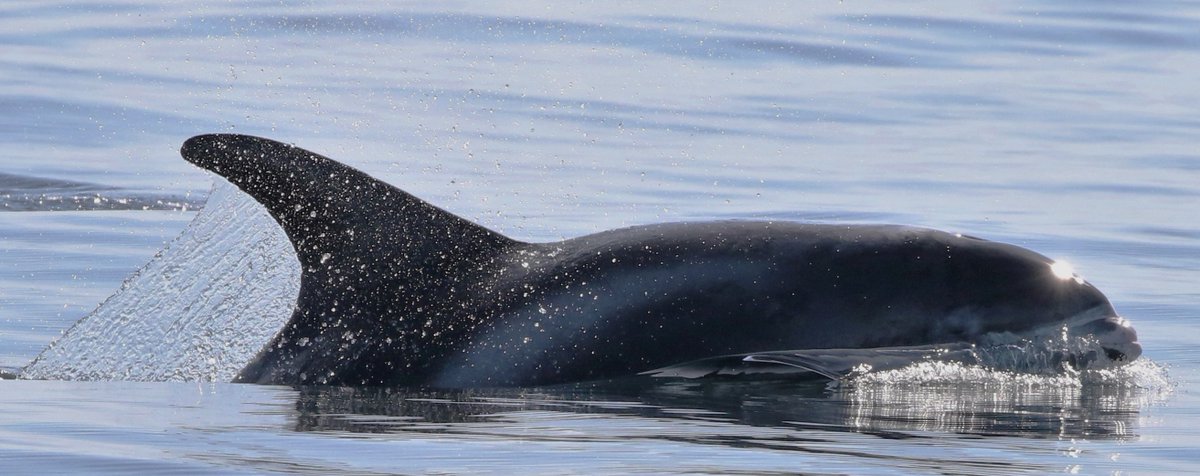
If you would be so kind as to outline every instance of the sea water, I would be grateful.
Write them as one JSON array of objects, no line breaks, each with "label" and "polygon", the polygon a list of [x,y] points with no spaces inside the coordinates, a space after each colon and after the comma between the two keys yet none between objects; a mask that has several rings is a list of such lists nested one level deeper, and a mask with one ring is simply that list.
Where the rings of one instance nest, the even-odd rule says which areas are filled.
[{"label": "sea water", "polygon": [[[62,357],[128,371],[125,378],[96,374],[0,382],[0,472],[13,473],[79,472],[626,473],[1155,473],[1200,471],[1200,402],[1196,398],[1200,320],[1200,109],[1200,7],[1193,3],[909,2],[894,5],[758,3],[436,4],[375,3],[15,2],[0,4],[0,368],[16,373],[102,302],[123,313],[88,336],[126,339],[125,354],[93,352]],[[296,388],[221,383],[240,346],[203,321],[146,331],[179,315],[170,305],[220,304],[197,296],[238,294],[187,280],[222,275],[248,280],[271,298],[244,305],[285,308],[288,282],[257,273],[252,261],[171,268],[172,243],[200,237],[185,231],[208,201],[214,179],[178,158],[178,146],[190,135],[223,131],[266,135],[334,157],[466,218],[521,240],[555,240],[638,223],[735,218],[921,225],[1013,243],[1066,261],[1104,292],[1139,331],[1145,358],[1111,375],[1047,377],[928,365],[844,383],[641,381],[544,388],[471,390]],[[284,253],[266,228],[235,219],[207,245]],[[169,374],[170,361],[197,364]]]}]

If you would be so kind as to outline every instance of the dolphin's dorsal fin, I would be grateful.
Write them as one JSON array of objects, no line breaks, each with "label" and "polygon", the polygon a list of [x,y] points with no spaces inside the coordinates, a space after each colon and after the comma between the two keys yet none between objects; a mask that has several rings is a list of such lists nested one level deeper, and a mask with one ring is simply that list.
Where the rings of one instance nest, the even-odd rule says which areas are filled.
[{"label": "dolphin's dorsal fin", "polygon": [[[288,325],[242,374],[242,380],[262,381],[320,382],[322,377],[305,374],[305,363],[316,353],[334,353],[365,333],[402,329],[420,322],[428,329],[444,313],[439,310],[466,286],[457,282],[472,282],[468,277],[484,271],[493,258],[518,242],[456,216],[355,169],[309,151],[288,144],[257,137],[232,134],[215,134],[193,137],[184,143],[180,153],[186,160],[222,176],[262,204],[287,233],[303,269],[297,309]],[[302,341],[302,346],[277,344]]]},{"label": "dolphin's dorsal fin", "polygon": [[349,166],[292,145],[253,136],[233,134],[212,134],[193,137],[182,146],[181,153],[186,160],[224,177],[262,204],[286,231],[306,269],[316,268],[334,258],[349,258],[333,256],[333,250],[357,244],[374,247],[385,244],[404,247],[410,257],[450,254],[460,255],[494,251],[512,244],[512,240],[438,208]]}]

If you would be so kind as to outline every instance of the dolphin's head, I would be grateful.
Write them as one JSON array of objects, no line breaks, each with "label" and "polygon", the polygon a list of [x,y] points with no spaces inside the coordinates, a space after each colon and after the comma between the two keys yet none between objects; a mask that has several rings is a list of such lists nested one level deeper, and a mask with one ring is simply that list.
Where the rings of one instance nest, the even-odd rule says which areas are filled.
[{"label": "dolphin's head", "polygon": [[1115,310],[1102,291],[1077,275],[1069,265],[1019,246],[920,227],[881,225],[856,227],[840,226],[797,228],[794,248],[789,248],[790,266],[780,267],[792,282],[784,288],[787,296],[799,296],[794,307],[804,313],[837,316],[819,328],[807,329],[823,347],[887,347],[958,343],[982,345],[1042,345],[1068,349],[1067,342],[1080,342],[1097,361],[1132,361],[1142,354],[1135,330]]},{"label": "dolphin's head", "polygon": [[1127,362],[1138,358],[1142,351],[1136,332],[1127,320],[1119,315],[1106,297],[1097,287],[1080,277],[1068,262],[1052,259],[1017,246],[965,237],[971,242],[959,247],[968,269],[959,268],[960,278],[973,285],[974,298],[991,304],[991,315],[984,318],[1005,327],[1001,333],[994,325],[990,330],[995,334],[1006,334],[1035,341],[1084,342],[1094,350],[1098,345],[1099,351],[1086,351],[1097,355],[1083,358],[1094,362],[1101,354],[1111,362]]},{"label": "dolphin's head", "polygon": [[[1108,300],[1096,287],[1079,276],[1070,264],[1064,261],[1050,261],[1048,265],[1050,269],[1050,273],[1058,282],[1050,288],[1059,298],[1069,303],[1082,303],[1077,312],[1066,314],[1066,320],[1060,324],[1054,323],[1033,330],[1029,334],[1038,337],[1055,337],[1063,340],[1082,339],[1099,346],[1107,360],[1115,362],[1129,362],[1139,357],[1142,352],[1136,331],[1128,320],[1118,314]],[[1087,307],[1091,303],[1097,303],[1093,306]]]}]

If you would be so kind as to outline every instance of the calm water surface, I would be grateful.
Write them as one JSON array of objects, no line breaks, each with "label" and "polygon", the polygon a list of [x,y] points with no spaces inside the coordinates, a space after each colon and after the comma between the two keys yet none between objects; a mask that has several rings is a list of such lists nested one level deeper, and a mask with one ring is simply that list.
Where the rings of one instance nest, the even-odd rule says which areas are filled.
[{"label": "calm water surface", "polygon": [[923,1],[893,5],[756,3],[752,6],[689,3],[556,5],[353,3],[326,4],[9,1],[0,6],[0,368],[15,372],[113,292],[190,222],[205,203],[212,179],[177,157],[181,141],[200,132],[231,131],[269,136],[330,155],[463,216],[522,240],[552,240],[633,224],[723,218],[903,223],[940,228],[1013,243],[1071,262],[1136,325],[1148,360],[1118,377],[1068,380],[957,374],[835,387],[798,383],[614,382],[539,389],[469,390],[294,388],[190,382],[0,381],[0,457],[6,472],[43,472],[664,473],[1151,473],[1200,471],[1200,352],[1200,141],[1200,6],[1194,2],[1010,2],[1002,5]]}]

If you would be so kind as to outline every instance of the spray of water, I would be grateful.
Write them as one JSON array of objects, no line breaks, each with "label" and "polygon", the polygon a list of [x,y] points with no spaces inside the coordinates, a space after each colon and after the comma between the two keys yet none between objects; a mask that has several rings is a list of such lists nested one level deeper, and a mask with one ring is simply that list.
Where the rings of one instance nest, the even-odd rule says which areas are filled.
[{"label": "spray of water", "polygon": [[299,287],[300,266],[285,235],[257,202],[219,178],[205,207],[182,234],[123,284],[120,290],[66,332],[21,372],[21,378],[76,380],[191,381],[229,381],[274,336],[292,314]]}]

